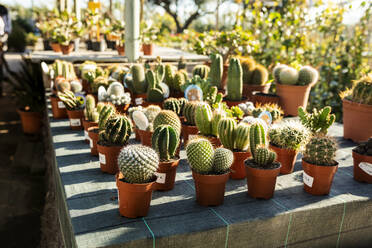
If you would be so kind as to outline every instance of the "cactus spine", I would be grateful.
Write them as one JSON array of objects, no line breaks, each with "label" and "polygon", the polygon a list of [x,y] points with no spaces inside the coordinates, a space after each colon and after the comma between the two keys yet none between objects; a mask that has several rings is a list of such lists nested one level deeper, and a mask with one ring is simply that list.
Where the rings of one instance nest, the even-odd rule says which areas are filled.
[{"label": "cactus spine", "polygon": [[211,107],[206,103],[202,103],[196,108],[195,115],[195,121],[196,125],[198,128],[199,132],[203,135],[211,135],[212,133],[212,123],[213,113]]},{"label": "cactus spine", "polygon": [[210,58],[211,60],[211,65],[210,69],[209,76],[211,83],[219,89],[222,89],[222,85],[223,67],[223,59],[221,55],[219,54],[211,54]]},{"label": "cactus spine", "polygon": [[290,85],[294,85],[297,83],[299,75],[297,70],[291,67],[288,67],[287,65],[287,67],[280,70],[279,78],[279,82],[282,84]]},{"label": "cactus spine", "polygon": [[177,98],[169,98],[165,100],[163,104],[163,109],[168,110],[170,110],[174,112],[178,115],[180,115],[181,109],[181,105]]},{"label": "cactus spine", "polygon": [[180,135],[181,131],[181,123],[179,118],[177,114],[170,110],[161,110],[155,118],[153,122],[153,127],[155,130],[158,126],[166,124],[169,125],[174,128],[178,135]]},{"label": "cactus spine", "polygon": [[219,148],[215,149],[213,160],[213,168],[212,170],[217,174],[223,174],[227,172],[231,166],[234,160],[234,158],[233,154],[230,150],[223,148]]},{"label": "cactus spine", "polygon": [[268,78],[268,74],[269,74],[267,70],[263,65],[257,64],[253,72],[252,77],[250,81],[250,84],[255,85],[263,85],[267,82]]},{"label": "cactus spine", "polygon": [[237,149],[239,151],[247,151],[249,144],[249,136],[250,126],[247,124],[243,122],[240,122],[235,129],[234,133],[235,139],[235,149]]},{"label": "cactus spine", "polygon": [[152,137],[152,146],[157,152],[160,158],[160,160],[168,161],[173,158],[174,158],[176,151],[180,141],[179,136],[177,132],[174,128],[169,125],[160,125],[155,129],[153,134]]},{"label": "cactus spine", "polygon": [[131,134],[132,126],[131,122],[126,116],[122,115],[116,115],[107,120],[104,130],[100,131],[99,135],[99,139],[102,141],[108,142],[108,143],[116,145],[124,145],[128,142],[130,134]]},{"label": "cactus spine", "polygon": [[260,124],[256,123],[257,124],[253,124],[250,128],[249,134],[249,138],[250,146],[249,144],[251,155],[252,153],[253,158],[255,158],[255,156],[256,148],[261,145],[266,146],[266,135],[264,127]]},{"label": "cactus spine", "polygon": [[240,62],[237,58],[231,58],[229,63],[227,85],[227,96],[228,100],[233,101],[238,101],[242,100],[243,82],[242,70]]},{"label": "cactus spine", "polygon": [[218,135],[221,142],[224,147],[231,150],[234,150],[235,144],[234,146],[235,140],[235,130],[237,125],[234,119],[232,118],[223,118],[225,119],[221,119],[218,124]]},{"label": "cactus spine", "polygon": [[372,73],[368,74],[370,75],[365,76],[359,80],[355,82],[353,87],[352,90],[351,99],[354,103],[355,102],[363,104],[372,105]]},{"label": "cactus spine", "polygon": [[194,126],[196,125],[195,120],[196,110],[200,104],[200,103],[195,101],[191,101],[186,103],[184,108],[183,111],[183,116],[185,117],[187,125],[188,124]]},{"label": "cactus spine", "polygon": [[255,151],[255,154],[254,159],[255,163],[261,167],[267,167],[267,166],[272,164],[276,158],[276,153],[272,151],[265,147],[257,147]]},{"label": "cactus spine", "polygon": [[268,133],[270,139],[270,143],[276,146],[281,148],[295,150],[299,150],[306,142],[310,134],[306,127],[305,127],[298,121],[286,121],[278,124],[273,125],[270,129]]},{"label": "cactus spine", "polygon": [[314,136],[313,136],[306,145],[305,148],[304,155],[303,159],[307,162],[317,165],[321,165],[328,166],[335,165],[335,161],[334,160],[336,155],[337,145],[335,141],[330,137],[319,134]]},{"label": "cactus spine", "polygon": [[111,104],[105,104],[102,108],[100,112],[99,111],[99,116],[98,125],[100,130],[102,130],[105,128],[107,120],[112,116],[116,114],[116,112],[115,107]]},{"label": "cactus spine", "polygon": [[298,84],[301,85],[305,85],[314,84],[317,82],[319,75],[318,71],[312,67],[310,66],[303,66],[305,67],[301,67],[301,68],[299,71]]}]

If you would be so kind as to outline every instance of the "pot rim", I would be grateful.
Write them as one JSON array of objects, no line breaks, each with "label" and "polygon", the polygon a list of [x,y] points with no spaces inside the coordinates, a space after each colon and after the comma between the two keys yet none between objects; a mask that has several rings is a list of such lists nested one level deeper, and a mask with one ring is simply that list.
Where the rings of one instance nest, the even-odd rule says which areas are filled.
[{"label": "pot rim", "polygon": [[354,102],[345,98],[342,99],[344,105],[344,103],[345,103],[353,106],[354,108],[354,106],[360,108],[370,109],[372,112],[372,105],[360,103]]},{"label": "pot rim", "polygon": [[355,157],[353,156],[367,157],[372,159],[372,155],[367,155],[361,154],[353,150],[355,149],[352,149],[352,150],[352,156]]},{"label": "pot rim", "polygon": [[339,162],[335,160],[332,160],[336,163],[333,165],[319,165],[308,162],[303,158],[302,157],[302,161],[312,166],[323,167],[335,167],[339,165]]},{"label": "pot rim", "polygon": [[[277,165],[279,166],[274,168],[270,168],[254,167],[250,166],[251,163],[252,165],[253,158],[251,159],[246,159],[244,162],[245,167],[249,167],[249,168],[258,170],[263,171],[277,170],[281,168],[282,166],[280,162],[276,161],[275,161],[272,163]],[[255,164],[254,161],[253,163]]]},{"label": "pot rim", "polygon": [[298,150],[294,149],[286,148],[282,148],[270,142],[269,145],[277,149],[278,149],[289,152],[298,152]]}]

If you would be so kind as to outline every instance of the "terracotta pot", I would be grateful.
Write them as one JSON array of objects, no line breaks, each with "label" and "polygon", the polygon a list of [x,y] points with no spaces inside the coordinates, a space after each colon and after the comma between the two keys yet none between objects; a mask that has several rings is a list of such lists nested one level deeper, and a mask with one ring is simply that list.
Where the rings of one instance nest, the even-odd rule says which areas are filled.
[{"label": "terracotta pot", "polygon": [[130,105],[131,104],[127,104],[123,105],[115,105],[115,107],[116,111],[117,111],[122,114],[125,114],[127,111]]},{"label": "terracotta pot", "polygon": [[85,141],[86,143],[90,143],[88,131],[88,128],[92,127],[97,126],[97,123],[95,122],[88,121],[84,119],[83,118],[83,123],[84,133]]},{"label": "terracotta pot", "polygon": [[203,206],[217,206],[223,204],[224,198],[225,189],[225,185],[229,177],[229,172],[219,175],[203,175],[192,171],[192,175],[194,180],[196,193],[196,199],[198,203]]},{"label": "terracotta pot", "polygon": [[224,101],[225,103],[226,101],[227,106],[230,107],[236,106],[242,103],[244,103],[248,101],[247,98],[243,98],[242,100],[238,101],[230,101],[225,98]]},{"label": "terracotta pot", "polygon": [[281,167],[280,163],[276,162],[277,166],[276,168],[270,169],[254,168],[250,166],[254,163],[252,159],[245,160],[245,166],[247,178],[248,193],[251,197],[255,198],[259,198],[268,199],[272,198],[275,190],[276,180],[278,175],[280,171],[280,167]]},{"label": "terracotta pot", "polygon": [[118,199],[119,209],[120,215],[124,216],[128,218],[135,218],[140,217],[147,216],[152,196],[152,192],[154,188],[155,181],[149,183],[139,184],[132,184],[121,181],[118,174],[116,174],[116,183],[118,190]]},{"label": "terracotta pot", "polygon": [[152,137],[152,133],[154,132],[148,131],[137,129],[141,139],[141,143],[142,145],[151,147],[152,145],[151,139]]},{"label": "terracotta pot", "polygon": [[343,100],[343,116],[344,138],[353,140],[355,142],[360,142],[368,140],[368,138],[372,136],[372,105],[361,104],[357,103],[344,99]]},{"label": "terracotta pot", "polygon": [[67,110],[67,114],[69,118],[70,124],[70,128],[73,130],[83,130],[83,124],[84,114],[83,109],[79,109],[81,110]]},{"label": "terracotta pot", "polygon": [[23,132],[27,134],[34,134],[39,133],[42,125],[42,113],[40,112],[34,112],[24,111],[20,109],[17,110],[17,111],[20,116]]},{"label": "terracotta pot", "polygon": [[145,93],[143,94],[131,94],[132,101],[132,105],[135,106],[142,106],[144,102],[145,102],[147,98],[147,94]]},{"label": "terracotta pot", "polygon": [[144,107],[146,107],[150,105],[156,105],[160,107],[161,109],[163,105],[163,102],[152,102],[144,101],[142,105]]},{"label": "terracotta pot", "polygon": [[271,103],[279,105],[279,101],[280,99],[278,95],[272,94],[268,94],[256,91],[252,93],[252,100],[254,104],[258,104],[258,103],[262,104],[262,105],[267,103]]},{"label": "terracotta pot", "polygon": [[352,153],[354,164],[354,178],[356,181],[369,183],[370,185],[372,182],[372,156],[362,155],[356,152],[352,151]]},{"label": "terracotta pot", "polygon": [[82,80],[83,91],[88,92],[86,93],[91,94],[91,88],[89,82],[85,79]]},{"label": "terracotta pot", "polygon": [[272,149],[277,154],[277,158],[276,161],[280,162],[281,165],[280,174],[289,174],[293,172],[294,166],[296,161],[297,153],[298,153],[296,150],[288,149],[281,148],[274,145],[270,144],[270,149]]},{"label": "terracotta pot", "polygon": [[70,54],[73,50],[74,48],[74,44],[72,43],[68,45],[60,45],[62,53],[62,54],[66,55]]},{"label": "terracotta pot", "polygon": [[270,89],[271,83],[263,85],[257,85],[243,84],[243,96],[247,98],[248,101],[253,101],[253,94],[251,94],[255,91],[266,93],[268,93],[269,89]]},{"label": "terracotta pot", "polygon": [[312,85],[298,86],[300,85],[285,85],[277,83],[276,86],[277,94],[280,98],[280,105],[283,110],[285,115],[288,116],[297,116],[298,114],[298,107],[302,106],[305,110],[307,105],[310,92]]},{"label": "terracotta pot", "polygon": [[89,127],[88,130],[89,142],[91,150],[91,155],[94,156],[98,156],[97,145],[99,135],[98,130],[99,132],[99,128],[97,127]]},{"label": "terracotta pot", "polygon": [[135,127],[135,125],[133,125],[134,127],[135,136],[135,140],[137,141],[141,141],[140,134],[139,133],[139,129]]},{"label": "terracotta pot", "polygon": [[184,142],[184,144],[187,144],[189,139],[195,136],[197,136],[198,132],[198,128],[195,126],[188,125],[186,124],[182,124],[181,134],[182,134]]},{"label": "terracotta pot", "polygon": [[117,158],[123,146],[107,146],[100,144],[100,140],[97,143],[97,148],[100,164],[101,171],[107,173],[111,174],[115,174],[119,171],[118,169]]},{"label": "terracotta pot", "polygon": [[59,43],[52,43],[50,44],[51,46],[53,51],[56,52],[61,52],[61,48]]},{"label": "terracotta pot", "polygon": [[117,49],[119,55],[121,56],[125,56],[125,45],[120,45],[122,46],[116,45],[116,49]]},{"label": "terracotta pot", "polygon": [[153,55],[153,44],[142,44],[142,48],[144,55]]},{"label": "terracotta pot", "polygon": [[165,191],[166,191],[170,190],[174,188],[175,179],[176,175],[176,171],[177,167],[179,164],[180,159],[178,157],[178,159],[167,162],[159,162],[159,166],[156,175],[157,175],[156,186],[155,185],[156,190]]},{"label": "terracotta pot", "polygon": [[54,119],[62,119],[67,118],[67,112],[64,104],[63,103],[58,97],[54,96],[50,96],[51,105],[52,109],[52,114]]},{"label": "terracotta pot", "polygon": [[303,175],[304,187],[305,191],[313,195],[325,195],[329,194],[333,179],[338,167],[338,162],[333,166],[325,166],[315,165],[307,162],[302,159],[302,166],[304,171]]},{"label": "terracotta pot", "polygon": [[244,152],[233,152],[234,157],[234,161],[230,169],[230,178],[233,179],[242,179],[246,178],[246,173],[245,168],[244,161],[251,156],[251,153],[248,151]]}]

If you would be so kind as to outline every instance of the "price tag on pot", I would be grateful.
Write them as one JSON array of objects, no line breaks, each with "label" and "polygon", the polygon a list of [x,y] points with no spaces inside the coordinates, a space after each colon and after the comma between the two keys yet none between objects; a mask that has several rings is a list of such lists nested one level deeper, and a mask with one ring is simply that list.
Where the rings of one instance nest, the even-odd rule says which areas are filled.
[{"label": "price tag on pot", "polygon": [[84,132],[84,137],[87,141],[89,139],[88,134],[88,133],[85,129]]},{"label": "price tag on pot", "polygon": [[314,179],[314,178],[309,175],[304,171],[303,174],[303,180],[304,184],[305,184],[310,187],[312,187]]},{"label": "price tag on pot", "polygon": [[65,107],[64,103],[62,101],[59,101],[57,102],[58,106],[59,109],[64,109]]},{"label": "price tag on pot", "polygon": [[90,147],[91,148],[93,148],[93,140],[89,137],[88,136]]},{"label": "price tag on pot", "polygon": [[99,160],[101,164],[106,164],[106,159],[104,154],[99,153]]},{"label": "price tag on pot", "polygon": [[155,174],[157,177],[157,178],[156,182],[162,184],[164,184],[165,183],[166,175],[167,174],[163,173],[155,172]]},{"label": "price tag on pot", "polygon": [[372,176],[372,164],[370,163],[364,162],[360,162],[359,165],[360,168],[366,173],[371,176]]},{"label": "price tag on pot", "polygon": [[141,105],[143,102],[143,98],[139,97],[141,98],[136,98],[135,101],[136,106],[137,105]]},{"label": "price tag on pot", "polygon": [[189,135],[188,137],[190,141],[191,140],[194,139],[198,137],[198,135],[192,134],[194,135],[190,134]]},{"label": "price tag on pot", "polygon": [[70,122],[71,126],[80,126],[81,124],[81,123],[80,119],[70,119]]}]

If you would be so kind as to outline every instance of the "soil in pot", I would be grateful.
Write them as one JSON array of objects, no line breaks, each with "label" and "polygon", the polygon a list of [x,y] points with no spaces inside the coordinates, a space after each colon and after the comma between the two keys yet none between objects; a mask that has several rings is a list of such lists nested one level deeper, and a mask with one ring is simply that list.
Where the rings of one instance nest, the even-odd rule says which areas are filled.
[{"label": "soil in pot", "polygon": [[338,163],[336,161],[334,166],[326,166],[316,165],[309,163],[302,159],[302,166],[304,171],[303,176],[304,187],[305,191],[313,195],[328,195],[330,191],[333,179],[338,167]]},{"label": "soil in pot", "polygon": [[229,108],[230,107],[231,107],[239,105],[239,104],[247,102],[249,100],[246,98],[241,99],[243,100],[237,101],[231,101],[227,100],[227,98],[224,99],[224,100]]},{"label": "soil in pot", "polygon": [[354,178],[356,181],[363,182],[371,184],[372,182],[372,156],[364,155],[358,153],[353,150],[352,153],[354,165],[353,170]]},{"label": "soil in pot", "polygon": [[258,104],[259,103],[263,105],[264,104],[269,103],[269,104],[271,103],[279,105],[279,101],[280,99],[278,95],[273,94],[269,94],[256,91],[252,93],[252,100],[254,104]]},{"label": "soil in pot", "polygon": [[182,127],[181,132],[183,137],[184,143],[185,144],[187,144],[189,139],[193,138],[193,137],[197,136],[198,132],[198,128],[195,126],[188,125],[186,124],[182,124]]},{"label": "soil in pot", "polygon": [[89,144],[90,144],[91,154],[93,156],[98,156],[97,145],[99,134],[99,129],[96,125],[96,127],[92,127],[88,128]]},{"label": "soil in pot", "polygon": [[18,109],[17,111],[20,116],[23,132],[26,134],[35,134],[39,133],[42,125],[42,113],[40,112],[35,112],[25,111],[21,109]]},{"label": "soil in pot", "polygon": [[243,96],[245,96],[248,100],[249,101],[253,101],[253,92],[257,91],[259,92],[268,93],[269,89],[270,89],[271,83],[263,85],[255,85],[247,84],[243,84]]},{"label": "soil in pot", "polygon": [[101,171],[107,173],[111,174],[115,174],[119,171],[118,167],[117,158],[123,146],[112,145],[104,143],[98,140],[97,144],[97,148],[99,159]]},{"label": "soil in pot", "polygon": [[141,139],[141,144],[147,146],[151,147],[152,144],[151,143],[152,133],[154,132],[143,130],[137,129]]},{"label": "soil in pot", "polygon": [[66,55],[70,54],[73,50],[74,48],[74,44],[72,43],[68,45],[60,45],[62,53],[62,54]]},{"label": "soil in pot", "polygon": [[243,152],[234,151],[233,153],[234,155],[234,161],[230,169],[230,178],[233,179],[242,179],[246,178],[246,173],[245,168],[244,161],[251,156],[251,153],[249,151]]},{"label": "soil in pot", "polygon": [[192,171],[192,175],[194,180],[196,193],[196,199],[198,203],[203,206],[217,206],[223,204],[224,198],[225,189],[225,185],[229,177],[229,172],[219,175],[203,175]]},{"label": "soil in pot", "polygon": [[285,85],[277,83],[276,86],[277,94],[280,98],[280,99],[279,103],[284,112],[285,116],[298,116],[298,107],[302,106],[305,110],[307,105],[310,92],[312,85],[306,85],[302,86],[298,85]]},{"label": "soil in pot", "polygon": [[153,55],[153,44],[144,44],[143,43],[142,48],[144,55],[149,55],[149,56]]},{"label": "soil in pot", "polygon": [[289,174],[293,172],[294,167],[296,160],[297,155],[297,151],[295,150],[281,148],[276,146],[272,144],[270,144],[270,149],[272,149],[277,155],[276,161],[277,161],[281,164],[280,173],[281,174]]},{"label": "soil in pot", "polygon": [[67,114],[69,118],[70,124],[70,128],[73,130],[83,130],[83,125],[84,113],[82,109],[80,110],[67,110]]},{"label": "soil in pot", "polygon": [[68,117],[67,114],[67,112],[64,103],[56,96],[52,96],[54,95],[50,96],[51,105],[52,109],[52,114],[54,119],[63,119]]},{"label": "soil in pot", "polygon": [[162,191],[166,191],[170,190],[174,188],[175,179],[176,175],[176,171],[179,164],[180,159],[178,158],[168,161],[160,161],[159,163],[159,167],[156,173],[157,178],[156,183],[156,190]]},{"label": "soil in pot", "polygon": [[92,127],[97,126],[97,123],[95,122],[91,122],[84,119],[83,120],[83,124],[84,132],[85,142],[88,143],[90,142],[88,132],[88,128]]},{"label": "soil in pot", "polygon": [[122,180],[119,172],[116,176],[116,183],[118,190],[118,197],[119,211],[122,216],[129,218],[135,218],[140,217],[147,216],[152,196],[152,192],[154,188],[155,184],[155,178],[152,182],[141,184],[134,184],[128,183]]},{"label": "soil in pot", "polygon": [[275,190],[276,180],[279,173],[281,165],[277,162],[274,162],[270,168],[262,168],[258,167],[252,159],[245,160],[245,166],[247,178],[248,193],[251,197],[255,198],[259,198],[268,199],[272,198]]}]

